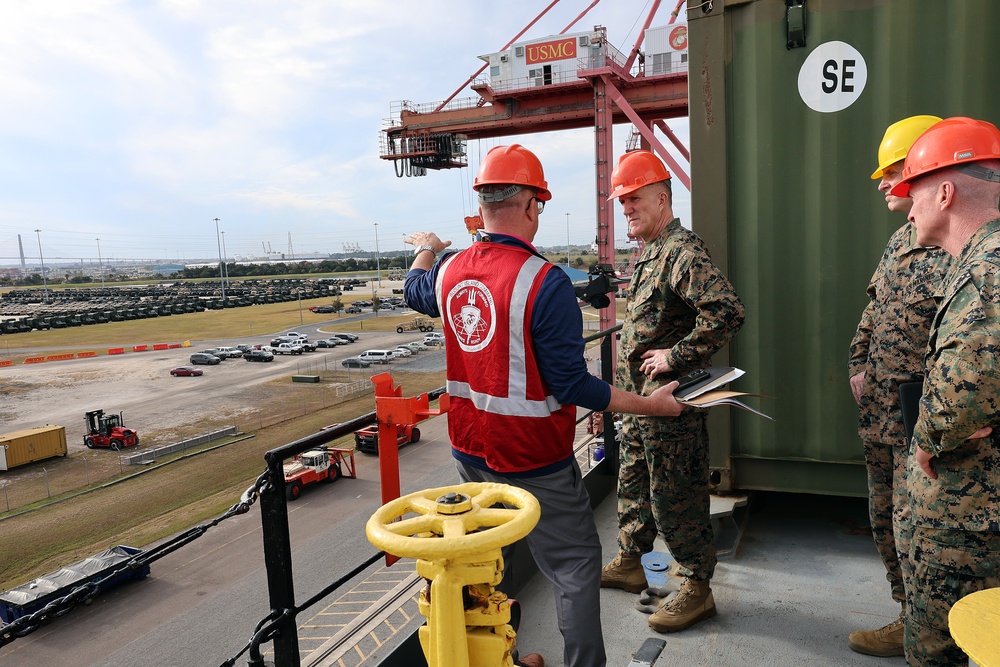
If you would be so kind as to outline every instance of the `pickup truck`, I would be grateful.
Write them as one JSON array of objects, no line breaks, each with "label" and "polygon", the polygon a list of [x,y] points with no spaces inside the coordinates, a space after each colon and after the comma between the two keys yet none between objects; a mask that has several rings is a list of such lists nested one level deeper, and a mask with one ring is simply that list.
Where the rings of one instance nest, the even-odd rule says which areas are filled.
[{"label": "pickup truck", "polygon": [[301,345],[293,343],[282,343],[272,349],[273,354],[288,354],[295,355],[304,353],[304,349]]},{"label": "pickup truck", "polygon": [[[378,424],[360,429],[354,433],[356,448],[361,453],[378,456]],[[396,424],[396,445],[400,446],[411,443],[417,443],[420,439],[420,430],[413,424],[406,425]]]}]

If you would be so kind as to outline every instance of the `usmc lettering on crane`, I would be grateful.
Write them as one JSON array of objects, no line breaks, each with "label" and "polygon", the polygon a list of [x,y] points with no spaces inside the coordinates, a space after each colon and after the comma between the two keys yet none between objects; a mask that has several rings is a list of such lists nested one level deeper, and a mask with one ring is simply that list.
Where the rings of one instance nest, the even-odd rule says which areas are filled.
[{"label": "usmc lettering on crane", "polygon": [[867,64],[861,53],[851,45],[840,41],[830,41],[820,45],[810,53],[800,68],[798,78],[798,89],[801,99],[809,108],[822,113],[829,113],[843,110],[859,99],[865,88],[867,81]]},{"label": "usmc lettering on crane", "polygon": [[561,40],[528,45],[526,46],[525,57],[526,64],[533,64],[567,59],[576,57],[576,42],[575,37]]},{"label": "usmc lettering on crane", "polygon": [[449,293],[445,304],[448,319],[463,350],[469,352],[477,352],[485,348],[493,339],[496,328],[496,312],[493,296],[484,284],[475,280],[466,280],[455,285]]}]

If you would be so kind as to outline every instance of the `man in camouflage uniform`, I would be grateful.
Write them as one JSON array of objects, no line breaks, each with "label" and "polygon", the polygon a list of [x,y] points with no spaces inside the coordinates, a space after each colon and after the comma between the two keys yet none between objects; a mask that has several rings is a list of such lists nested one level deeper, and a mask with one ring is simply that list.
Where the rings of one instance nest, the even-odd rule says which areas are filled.
[{"label": "man in camouflage uniform", "polygon": [[[712,356],[734,336],[745,322],[744,308],[730,283],[714,264],[703,241],[673,216],[669,173],[657,157],[648,151],[633,151],[621,157],[612,175],[612,199],[619,199],[631,233],[646,243],[632,276],[619,353],[616,384],[626,391],[646,393],[693,370],[710,366]],[[602,586],[637,592],[647,587],[640,556],[652,550],[657,532],[668,546],[683,579],[679,592],[650,616],[649,625],[658,632],[676,632],[717,614],[709,582],[716,566],[713,531],[710,520],[709,449],[705,410],[687,408],[675,419],[624,416],[618,489],[619,555],[602,570]]]},{"label": "man in camouflage uniform", "polygon": [[911,575],[905,579],[907,603],[904,640],[908,665],[966,667],[967,658],[949,634],[948,613],[957,600],[979,590],[1000,586],[1000,378],[1000,221],[1000,131],[990,123],[959,117],[938,122],[917,139],[906,158],[901,181],[891,192],[896,196],[911,196],[913,203],[908,218],[916,226],[918,243],[943,247],[956,261],[945,283],[942,304],[931,326],[919,415],[910,449],[907,484],[911,515]]},{"label": "man in camouflage uniform", "polygon": [[[863,440],[868,479],[870,520],[876,546],[886,569],[893,599],[902,606],[899,618],[878,629],[853,631],[848,639],[851,650],[874,656],[903,656],[905,597],[903,580],[909,545],[904,529],[909,512],[906,500],[906,470],[907,444],[901,414],[898,384],[922,379],[929,327],[940,301],[944,278],[952,257],[940,248],[920,246],[916,241],[916,231],[908,221],[892,235],[868,287],[868,301],[850,348],[850,387],[859,406],[859,435]],[[940,118],[933,116],[916,116],[896,122],[887,129],[878,150],[878,166],[871,179],[879,179],[878,190],[884,194],[889,211],[908,213],[913,200],[891,195],[889,191],[900,181],[904,158],[915,140]]]}]

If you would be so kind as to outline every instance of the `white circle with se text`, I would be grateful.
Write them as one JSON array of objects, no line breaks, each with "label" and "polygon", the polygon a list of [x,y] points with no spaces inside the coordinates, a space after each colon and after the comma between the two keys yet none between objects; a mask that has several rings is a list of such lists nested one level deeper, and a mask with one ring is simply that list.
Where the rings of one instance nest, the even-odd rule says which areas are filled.
[{"label": "white circle with se text", "polygon": [[859,99],[867,84],[867,64],[861,53],[851,45],[840,41],[830,41],[820,45],[813,50],[802,64],[798,77],[798,90],[801,98],[807,106],[817,112],[828,113],[840,111],[850,106]]}]

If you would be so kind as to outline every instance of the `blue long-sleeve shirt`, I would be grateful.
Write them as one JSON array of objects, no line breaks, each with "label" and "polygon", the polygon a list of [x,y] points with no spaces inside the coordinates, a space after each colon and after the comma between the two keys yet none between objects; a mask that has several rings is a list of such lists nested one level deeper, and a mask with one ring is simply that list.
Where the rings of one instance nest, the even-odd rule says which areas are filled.
[{"label": "blue long-sleeve shirt", "polygon": [[[610,402],[611,388],[607,383],[589,373],[584,357],[585,347],[582,337],[582,315],[569,277],[561,270],[552,270],[547,273],[538,292],[532,314],[531,325],[532,339],[540,373],[556,400],[563,404],[575,405],[598,411],[604,410]],[[447,253],[428,271],[413,269],[407,274],[404,286],[404,293],[407,304],[419,312],[432,317],[440,317],[435,291],[435,286],[440,266],[456,253]],[[540,256],[531,245],[514,236],[492,233],[489,242],[518,246]]]}]

